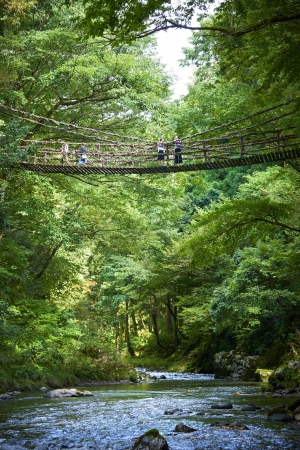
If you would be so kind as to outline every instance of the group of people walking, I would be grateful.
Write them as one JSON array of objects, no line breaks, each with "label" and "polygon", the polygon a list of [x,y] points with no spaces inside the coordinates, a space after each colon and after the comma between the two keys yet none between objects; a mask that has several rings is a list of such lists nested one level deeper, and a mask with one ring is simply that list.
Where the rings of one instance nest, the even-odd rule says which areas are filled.
[{"label": "group of people walking", "polygon": [[[176,136],[174,141],[173,142],[174,148],[173,152],[174,160],[174,164],[181,164],[182,162],[182,142],[178,136]],[[164,165],[165,156],[165,152],[166,154],[164,139],[160,137],[157,148],[158,154],[157,160],[158,160],[160,165]]]},{"label": "group of people walking", "polygon": [[[69,151],[68,144],[64,141],[62,139],[61,143],[62,143],[61,151],[62,155],[62,159],[61,161],[63,165],[65,164],[69,164],[69,160],[68,157]],[[86,145],[83,143],[82,142],[80,149],[80,157],[78,163],[79,164],[85,164],[87,163],[87,159],[88,151]]]},{"label": "group of people walking", "polygon": [[[174,164],[182,164],[182,142],[178,136],[176,136],[172,144],[174,145],[173,155],[174,159]],[[166,145],[163,138],[160,138],[157,148],[158,155],[157,159],[162,166],[164,163],[166,151]],[[87,164],[88,150],[85,144],[82,142],[80,149],[80,157],[77,164]],[[68,144],[62,140],[62,145],[61,149],[62,157],[61,164],[69,164],[68,156],[69,152]]]}]

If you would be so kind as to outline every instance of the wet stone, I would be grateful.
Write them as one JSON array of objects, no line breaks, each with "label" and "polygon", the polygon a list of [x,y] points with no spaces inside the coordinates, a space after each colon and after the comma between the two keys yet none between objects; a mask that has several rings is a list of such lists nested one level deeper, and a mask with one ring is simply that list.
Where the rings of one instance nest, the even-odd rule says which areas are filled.
[{"label": "wet stone", "polygon": [[246,405],[245,405],[241,407],[241,411],[256,411],[256,410],[261,408],[257,407],[253,404],[248,404]]},{"label": "wet stone", "polygon": [[273,421],[293,421],[294,419],[294,415],[289,413],[276,413],[269,416],[268,415],[268,420]]},{"label": "wet stone", "polygon": [[0,397],[0,402],[2,399],[2,401],[11,399],[11,396],[8,394],[1,394]]},{"label": "wet stone", "polygon": [[214,427],[228,427],[230,425],[229,422],[214,422],[209,426]]},{"label": "wet stone", "polygon": [[48,398],[57,398],[74,397],[93,396],[93,394],[89,391],[80,391],[76,389],[55,389],[43,395],[43,397]]},{"label": "wet stone", "polygon": [[227,402],[224,403],[214,404],[211,406],[211,409],[232,409],[233,407],[233,405],[231,403]]},{"label": "wet stone", "polygon": [[182,423],[178,423],[180,424],[177,424],[174,431],[176,432],[189,433],[196,431],[197,431],[197,430],[186,425]]},{"label": "wet stone", "polygon": [[235,430],[248,430],[250,429],[246,426],[242,424],[240,424],[236,422],[231,423],[225,422],[215,422],[210,425],[210,426],[222,429]]},{"label": "wet stone", "polygon": [[12,445],[0,444],[0,450],[25,450],[25,448],[19,445]]},{"label": "wet stone", "polygon": [[286,408],[285,408],[284,404],[272,409],[271,410],[268,414],[268,420],[273,421],[290,421],[294,420],[294,415],[292,411]]},{"label": "wet stone", "polygon": [[183,413],[183,410],[178,408],[176,408],[172,410],[167,410],[163,413],[166,415],[177,415]]},{"label": "wet stone", "polygon": [[169,450],[169,447],[164,437],[160,435],[159,431],[156,429],[152,429],[140,436],[132,448],[132,450]]}]

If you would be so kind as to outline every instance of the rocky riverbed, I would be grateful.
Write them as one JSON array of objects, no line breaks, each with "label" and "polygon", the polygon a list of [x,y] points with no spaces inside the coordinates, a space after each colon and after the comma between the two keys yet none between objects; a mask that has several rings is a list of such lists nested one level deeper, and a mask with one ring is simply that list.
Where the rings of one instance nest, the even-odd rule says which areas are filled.
[{"label": "rocky riverbed", "polygon": [[[156,430],[162,438],[161,445],[168,445],[168,450],[194,450],[211,449],[249,450],[266,448],[273,449],[295,450],[299,448],[300,423],[297,416],[297,405],[292,412],[291,407],[295,401],[299,401],[299,397],[285,396],[276,397],[269,393],[262,393],[260,384],[255,382],[247,383],[239,381],[217,380],[208,375],[155,373],[151,372],[150,377],[157,376],[156,381],[113,385],[93,386],[88,389],[92,395],[55,398],[51,396],[43,397],[47,392],[21,393],[1,403],[0,420],[0,450],[20,450],[25,449],[50,450],[66,448],[74,448],[102,450],[132,450],[142,436],[151,430]],[[154,446],[151,450],[157,450]]]}]

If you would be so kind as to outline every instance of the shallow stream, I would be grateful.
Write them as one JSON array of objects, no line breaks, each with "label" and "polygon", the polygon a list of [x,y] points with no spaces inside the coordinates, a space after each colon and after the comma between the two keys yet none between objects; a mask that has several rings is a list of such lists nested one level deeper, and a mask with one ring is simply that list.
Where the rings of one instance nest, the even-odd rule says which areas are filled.
[{"label": "shallow stream", "polygon": [[[241,411],[242,406],[251,403],[262,408],[292,403],[295,398],[274,397],[270,394],[262,394],[260,384],[220,380],[215,380],[213,376],[188,374],[164,373],[150,373],[158,377],[165,375],[167,379],[133,384],[116,384],[85,387],[93,393],[92,397],[53,399],[43,398],[43,392],[29,392],[14,396],[12,400],[0,402],[0,449],[8,449],[8,446],[18,446],[34,449],[58,449],[79,447],[101,450],[129,450],[140,435],[152,428],[157,428],[166,439],[171,450],[194,450],[211,449],[216,450],[269,449],[300,450],[300,422],[271,422],[267,420],[267,413],[264,409],[253,411]],[[236,422],[247,426],[250,430],[231,430],[212,427],[212,422]],[[175,433],[174,430],[177,423],[182,423],[198,430],[191,433]],[[218,410],[210,408],[214,403],[230,402],[234,405],[232,410]],[[176,408],[181,409],[183,413],[168,415],[163,413]]]}]

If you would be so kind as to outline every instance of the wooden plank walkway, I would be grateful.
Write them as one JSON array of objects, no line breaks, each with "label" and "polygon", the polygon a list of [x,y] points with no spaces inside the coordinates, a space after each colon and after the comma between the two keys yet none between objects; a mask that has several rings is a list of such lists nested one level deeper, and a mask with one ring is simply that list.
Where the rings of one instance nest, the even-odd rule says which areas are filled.
[{"label": "wooden plank walkway", "polygon": [[106,167],[83,165],[61,165],[47,164],[19,163],[24,169],[42,173],[59,173],[69,175],[75,174],[84,175],[96,174],[115,175],[119,175],[136,174],[140,175],[147,174],[158,174],[171,173],[188,172],[206,170],[215,170],[223,168],[228,168],[287,160],[292,159],[300,158],[300,147],[298,148],[289,149],[241,157],[237,157],[218,161],[189,164],[167,165],[162,165],[143,167]]}]

